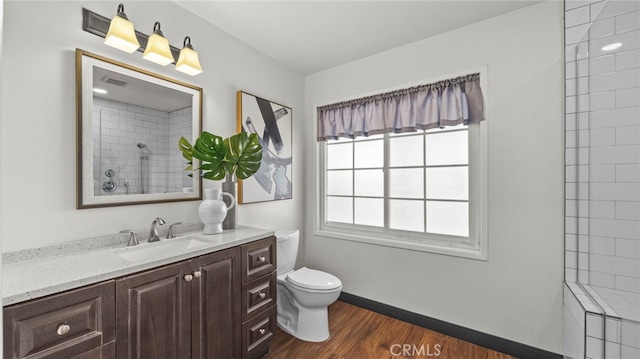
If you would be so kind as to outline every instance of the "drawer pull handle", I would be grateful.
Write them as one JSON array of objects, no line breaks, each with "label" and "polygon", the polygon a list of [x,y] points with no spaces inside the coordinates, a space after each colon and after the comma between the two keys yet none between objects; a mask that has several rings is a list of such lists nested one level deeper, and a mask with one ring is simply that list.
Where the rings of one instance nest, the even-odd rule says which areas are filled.
[{"label": "drawer pull handle", "polygon": [[264,262],[266,261],[266,257],[262,256],[260,256],[259,258],[258,256],[258,261],[260,262]]},{"label": "drawer pull handle", "polygon": [[70,329],[70,326],[66,324],[60,324],[57,328],[57,335],[61,336],[66,334],[69,333]]},{"label": "drawer pull handle", "polygon": [[260,335],[264,335],[266,332],[267,331],[263,328],[261,328],[260,330],[259,328],[259,333]]},{"label": "drawer pull handle", "polygon": [[194,277],[196,278],[200,278],[201,276],[201,271],[195,271],[193,274]]},{"label": "drawer pull handle", "polygon": [[259,292],[259,296],[262,300],[263,299],[266,297],[266,293],[262,292]]},{"label": "drawer pull handle", "polygon": [[184,276],[184,280],[188,282],[192,281],[193,277],[192,275],[188,274]]}]

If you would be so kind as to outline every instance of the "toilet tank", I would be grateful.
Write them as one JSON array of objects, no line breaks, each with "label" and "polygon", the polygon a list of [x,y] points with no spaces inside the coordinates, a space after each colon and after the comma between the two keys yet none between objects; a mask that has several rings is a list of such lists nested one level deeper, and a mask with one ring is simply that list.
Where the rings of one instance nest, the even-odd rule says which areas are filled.
[{"label": "toilet tank", "polygon": [[276,230],[275,234],[277,241],[277,271],[278,275],[283,274],[294,269],[297,256],[299,241],[299,230]]}]

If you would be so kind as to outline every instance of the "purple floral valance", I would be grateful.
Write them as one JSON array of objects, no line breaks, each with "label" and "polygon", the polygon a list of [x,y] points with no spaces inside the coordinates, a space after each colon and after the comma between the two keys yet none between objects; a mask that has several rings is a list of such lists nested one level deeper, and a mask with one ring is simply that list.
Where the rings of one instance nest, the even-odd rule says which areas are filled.
[{"label": "purple floral valance", "polygon": [[384,133],[394,133],[411,132],[447,126],[453,126],[478,122],[484,120],[483,107],[483,95],[479,84],[480,74],[476,73],[428,84],[394,91],[328,105],[317,108],[318,114],[318,141],[324,141],[341,137],[354,138],[360,136],[367,136]]}]

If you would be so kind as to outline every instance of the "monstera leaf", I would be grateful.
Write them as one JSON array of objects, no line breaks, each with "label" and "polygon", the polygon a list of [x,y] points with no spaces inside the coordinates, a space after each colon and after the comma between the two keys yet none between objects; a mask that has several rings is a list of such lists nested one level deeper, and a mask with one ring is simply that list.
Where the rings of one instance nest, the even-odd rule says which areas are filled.
[{"label": "monstera leaf", "polygon": [[220,180],[225,177],[225,169],[224,165],[225,153],[224,145],[222,137],[214,135],[204,130],[196,141],[193,150],[193,156],[203,162],[200,167],[202,175],[205,179]]},{"label": "monstera leaf", "polygon": [[222,137],[203,131],[193,146],[183,137],[181,137],[178,144],[184,158],[188,160],[189,166],[184,170],[193,170],[193,157],[201,161],[200,169],[202,173],[202,178],[213,180],[220,180],[224,179],[227,173],[234,175],[240,179],[246,179],[258,171],[262,157],[262,147],[256,134],[247,135],[243,132],[223,140]]},{"label": "monstera leaf", "polygon": [[193,153],[193,146],[185,139],[187,138],[181,137],[179,141],[179,149],[180,149],[182,153],[184,158],[187,159],[188,167],[184,169],[186,170],[184,171],[190,170],[188,171],[192,170],[193,156],[192,151]]},{"label": "monstera leaf", "polygon": [[224,140],[224,144],[226,159],[225,165],[227,173],[235,175],[239,179],[246,179],[256,173],[260,166],[262,158],[262,147],[257,135],[253,133],[249,135],[245,132],[241,132]]}]

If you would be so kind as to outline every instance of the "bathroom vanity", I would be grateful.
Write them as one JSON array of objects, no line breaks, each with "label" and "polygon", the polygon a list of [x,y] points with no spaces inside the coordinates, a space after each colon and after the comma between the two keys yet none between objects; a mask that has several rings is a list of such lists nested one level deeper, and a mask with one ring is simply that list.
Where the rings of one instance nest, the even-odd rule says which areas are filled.
[{"label": "bathroom vanity", "polygon": [[[273,232],[243,227],[214,236],[192,234],[145,245],[150,248],[121,247],[96,248],[23,260],[11,260],[3,268],[3,291],[4,317],[4,358],[140,358],[259,358],[267,354],[276,329],[276,242]],[[163,258],[144,258],[144,253],[164,246],[168,249]],[[80,274],[74,270],[85,266],[87,270]],[[55,268],[62,263],[69,263],[67,267]],[[48,276],[51,285],[44,287]]]}]

